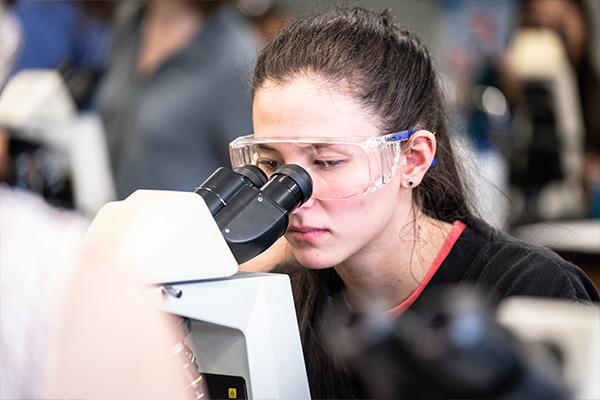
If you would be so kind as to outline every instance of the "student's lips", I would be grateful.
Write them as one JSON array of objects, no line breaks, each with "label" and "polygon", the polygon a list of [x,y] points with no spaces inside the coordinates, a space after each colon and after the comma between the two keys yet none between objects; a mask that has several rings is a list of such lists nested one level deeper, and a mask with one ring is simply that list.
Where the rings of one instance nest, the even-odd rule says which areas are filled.
[{"label": "student's lips", "polygon": [[288,230],[286,235],[292,239],[298,241],[312,241],[316,240],[329,231],[329,230],[320,228],[305,226],[290,226]]}]

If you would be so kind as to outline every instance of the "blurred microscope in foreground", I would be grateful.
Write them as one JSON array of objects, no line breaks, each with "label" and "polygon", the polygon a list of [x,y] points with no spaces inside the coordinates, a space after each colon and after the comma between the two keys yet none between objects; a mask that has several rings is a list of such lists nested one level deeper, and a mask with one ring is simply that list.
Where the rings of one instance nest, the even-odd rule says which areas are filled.
[{"label": "blurred microscope in foreground", "polygon": [[590,399],[600,397],[600,383],[597,378],[600,373],[600,308],[592,305],[573,304],[554,300],[519,298],[504,300],[496,313],[486,304],[482,295],[467,287],[451,287],[440,290],[396,319],[391,319],[382,313],[367,309],[352,315],[339,306],[330,316],[332,320],[325,335],[332,350],[348,362],[358,374],[360,383],[369,398],[425,398],[430,399],[469,398],[541,400],[548,399],[558,400],[575,398]]}]

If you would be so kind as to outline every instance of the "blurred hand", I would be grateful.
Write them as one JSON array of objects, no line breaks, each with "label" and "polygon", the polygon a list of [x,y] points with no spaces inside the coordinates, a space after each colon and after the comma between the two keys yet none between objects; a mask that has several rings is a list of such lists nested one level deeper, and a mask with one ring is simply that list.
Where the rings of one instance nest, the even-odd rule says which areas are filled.
[{"label": "blurred hand", "polygon": [[9,178],[10,174],[10,162],[9,145],[10,141],[8,133],[4,129],[0,128],[0,182],[7,182]]},{"label": "blurred hand", "polygon": [[59,359],[53,369],[54,377],[49,395],[54,398],[103,399],[164,399],[187,400],[192,398],[183,373],[183,364],[173,355],[172,348],[179,339],[173,329],[174,324],[165,313],[159,312],[158,289],[144,286],[140,277],[130,268],[124,268],[119,263],[92,248],[86,253],[72,282],[58,345]]},{"label": "blurred hand", "polygon": [[595,184],[593,183],[600,184],[600,154],[594,153],[586,153],[584,160],[584,178],[586,179],[586,183]]}]

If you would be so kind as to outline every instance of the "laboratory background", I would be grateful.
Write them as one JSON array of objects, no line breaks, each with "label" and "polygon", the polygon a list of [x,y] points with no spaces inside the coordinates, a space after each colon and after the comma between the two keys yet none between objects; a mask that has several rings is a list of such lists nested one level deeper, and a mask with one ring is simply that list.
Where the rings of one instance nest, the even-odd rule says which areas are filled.
[{"label": "laboratory background", "polygon": [[[600,0],[375,0],[365,1],[283,0],[155,0],[137,1],[1,0],[0,5],[0,273],[0,347],[0,371],[0,399],[90,393],[104,399],[117,393],[129,398],[153,398],[168,392],[168,398],[190,398],[187,383],[180,382],[181,361],[169,354],[175,332],[205,329],[208,336],[217,334],[194,320],[194,308],[165,308],[173,314],[189,316],[187,322],[158,320],[144,301],[146,294],[132,290],[138,276],[102,274],[90,266],[113,263],[98,248],[76,253],[90,238],[90,224],[107,203],[125,200],[137,190],[193,192],[219,167],[230,167],[228,144],[238,137],[252,133],[251,73],[259,51],[285,26],[300,17],[334,8],[359,6],[376,11],[390,10],[402,25],[422,39],[432,54],[449,108],[451,140],[456,144],[457,157],[469,173],[466,182],[478,215],[494,227],[512,235],[549,248],[581,268],[600,288]],[[246,376],[246,386],[213,377],[210,386],[223,384],[230,398],[260,398],[261,377],[250,371],[269,371],[270,366],[252,365],[231,375]],[[181,344],[178,355],[187,360],[186,380],[199,382],[203,351],[224,368],[229,367],[207,344]],[[114,363],[127,372],[145,364],[131,379],[116,379],[114,388],[96,386],[92,376],[97,373],[115,374]],[[60,347],[49,346],[50,337],[40,333],[55,331],[57,315],[68,314]],[[109,226],[104,233],[98,224],[92,234],[102,236],[109,245],[133,231]],[[22,379],[40,374],[55,383],[46,392],[35,391]],[[187,294],[204,305],[212,301],[201,289]],[[78,355],[89,351],[88,343],[104,343],[83,362]],[[238,343],[238,333],[247,331],[234,325],[227,343]],[[65,357],[59,369],[40,361],[60,357]],[[112,211],[116,226],[132,217]],[[163,296],[177,298],[177,288],[162,287]],[[145,349],[158,343],[167,350],[148,355]],[[154,243],[139,243],[136,251],[152,247]],[[300,358],[288,362],[302,371]],[[57,303],[57,293],[66,293],[64,303]],[[142,232],[151,226],[141,223],[134,228]],[[265,312],[280,318],[270,304]],[[233,300],[239,293],[237,288],[227,295]],[[203,394],[200,384],[191,398]],[[90,321],[92,308],[100,320]],[[158,373],[157,366],[162,364],[167,372]],[[80,376],[76,385],[68,377]],[[123,329],[114,336],[115,325]]]}]

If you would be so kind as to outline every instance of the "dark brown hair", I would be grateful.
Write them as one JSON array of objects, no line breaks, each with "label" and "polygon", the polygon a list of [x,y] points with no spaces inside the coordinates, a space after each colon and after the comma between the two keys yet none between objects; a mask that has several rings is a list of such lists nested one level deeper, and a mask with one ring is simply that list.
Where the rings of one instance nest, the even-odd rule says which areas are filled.
[{"label": "dark brown hair", "polygon": [[[313,74],[333,84],[342,85],[369,111],[380,117],[383,134],[405,129],[422,128],[435,132],[438,145],[436,155],[437,165],[429,170],[420,185],[413,191],[415,203],[427,215],[446,222],[461,220],[468,223],[472,218],[450,142],[443,97],[429,52],[417,37],[398,26],[389,12],[376,13],[360,8],[336,9],[327,13],[298,20],[289,25],[264,48],[258,59],[253,78],[253,96],[266,81],[283,82],[303,74]],[[318,271],[298,267],[292,269],[291,276],[308,374],[313,398],[350,398],[356,395],[351,372],[333,358],[323,346],[319,331],[322,321],[324,308],[342,284],[334,269]]]},{"label": "dark brown hair", "polygon": [[264,48],[258,58],[253,77],[253,95],[267,79],[282,83],[303,73],[313,73],[335,84],[345,82],[347,87],[366,109],[380,116],[383,123],[382,130],[386,133],[420,127],[435,132],[438,146],[436,156],[437,165],[426,174],[422,183],[413,191],[417,201],[425,214],[443,221],[468,220],[471,216],[449,138],[445,107],[436,72],[428,51],[416,36],[398,27],[389,12],[378,14],[360,8],[348,9],[336,9],[328,13],[299,20],[289,26]]}]

